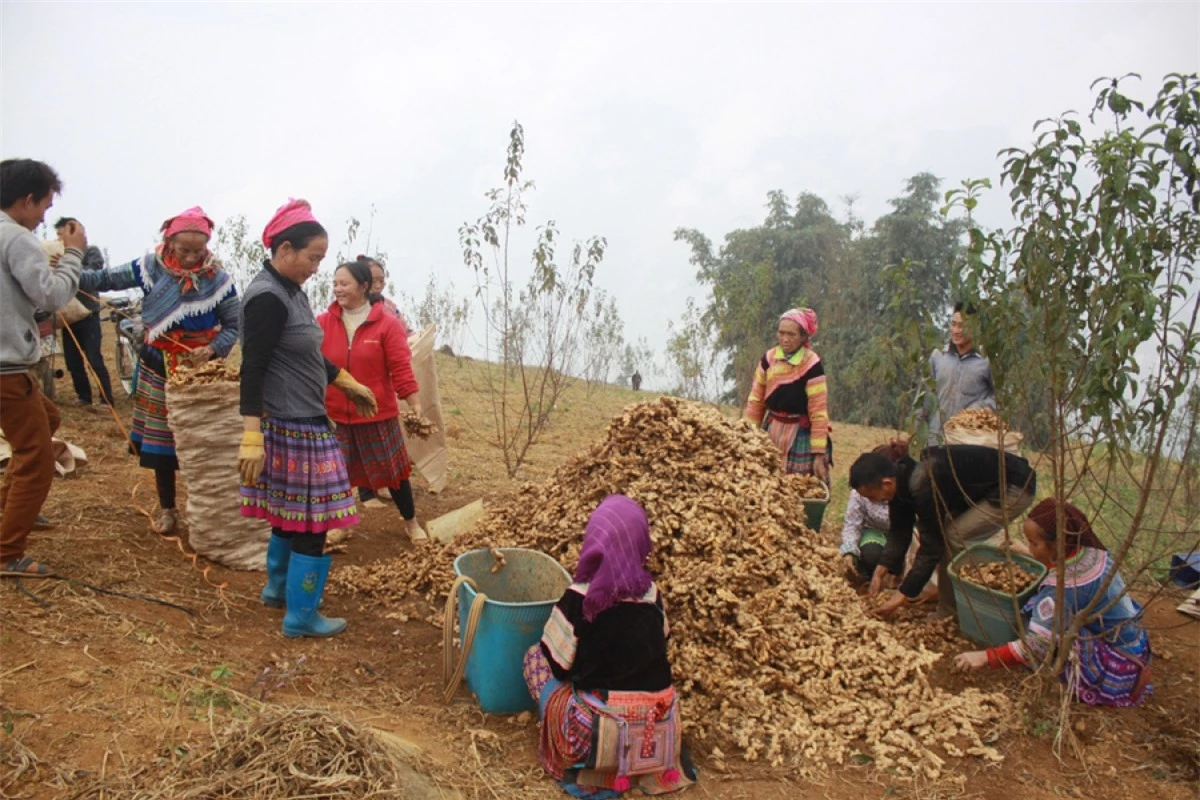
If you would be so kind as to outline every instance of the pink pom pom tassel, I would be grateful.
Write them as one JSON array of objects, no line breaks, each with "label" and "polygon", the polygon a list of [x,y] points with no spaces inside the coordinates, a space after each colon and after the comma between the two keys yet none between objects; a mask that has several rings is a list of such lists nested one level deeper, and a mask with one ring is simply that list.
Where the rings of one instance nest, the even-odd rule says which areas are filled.
[{"label": "pink pom pom tassel", "polygon": [[663,782],[669,784],[679,783],[682,777],[679,771],[673,768],[663,772]]},{"label": "pink pom pom tassel", "polygon": [[631,782],[629,778],[625,776],[618,776],[613,783],[613,790],[620,792],[625,792],[631,788]]}]

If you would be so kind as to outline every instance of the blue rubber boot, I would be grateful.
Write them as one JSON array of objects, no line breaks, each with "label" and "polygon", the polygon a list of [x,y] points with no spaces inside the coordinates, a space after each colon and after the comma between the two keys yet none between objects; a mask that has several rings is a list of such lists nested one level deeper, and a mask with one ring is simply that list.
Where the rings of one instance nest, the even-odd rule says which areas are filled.
[{"label": "blue rubber boot", "polygon": [[329,637],[342,632],[346,627],[346,621],[341,618],[330,618],[322,616],[317,610],[322,597],[332,560],[328,555],[315,557],[292,552],[288,566],[286,590],[286,612],[283,619],[282,632],[285,637]]},{"label": "blue rubber boot", "polygon": [[285,604],[288,567],[291,554],[291,543],[289,539],[273,535],[269,539],[268,549],[266,554],[267,582],[259,597],[264,605],[273,608],[283,608]]}]

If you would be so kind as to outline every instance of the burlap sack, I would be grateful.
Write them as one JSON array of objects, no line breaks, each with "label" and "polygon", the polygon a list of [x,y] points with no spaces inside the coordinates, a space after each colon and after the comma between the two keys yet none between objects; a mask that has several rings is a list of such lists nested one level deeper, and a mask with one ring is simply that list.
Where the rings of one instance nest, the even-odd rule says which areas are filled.
[{"label": "burlap sack", "polygon": [[434,354],[436,327],[429,324],[420,333],[409,336],[408,341],[412,354],[412,368],[419,387],[418,398],[420,402],[423,416],[436,425],[437,431],[426,439],[405,435],[405,443],[410,457],[428,483],[431,492],[440,492],[445,488],[448,472],[448,451],[446,445],[445,425],[442,415]]},{"label": "burlap sack", "polygon": [[952,444],[975,445],[999,449],[1003,449],[1011,454],[1020,455],[1020,445],[1024,435],[1017,431],[1010,430],[1005,433],[1002,440],[998,432],[962,429],[953,427],[946,427],[944,431],[944,443],[948,445]]},{"label": "burlap sack", "polygon": [[177,457],[188,495],[186,508],[189,544],[198,553],[229,568],[245,570],[264,570],[270,530],[264,521],[241,517],[237,453],[242,438],[243,424],[239,411],[239,384],[230,382],[167,386],[168,422],[175,439]]},{"label": "burlap sack", "polygon": [[[57,310],[54,319],[54,328],[61,328],[67,325],[71,325],[88,317],[92,312],[76,298],[72,298],[67,304]],[[65,252],[65,248],[62,242],[56,239],[42,240],[41,245],[44,252],[50,259],[55,260],[53,266],[57,266],[57,261]]]},{"label": "burlap sack", "polygon": [[66,326],[72,325],[90,316],[92,312],[76,298],[72,298],[66,305],[59,309],[55,316],[55,327],[60,329]]}]

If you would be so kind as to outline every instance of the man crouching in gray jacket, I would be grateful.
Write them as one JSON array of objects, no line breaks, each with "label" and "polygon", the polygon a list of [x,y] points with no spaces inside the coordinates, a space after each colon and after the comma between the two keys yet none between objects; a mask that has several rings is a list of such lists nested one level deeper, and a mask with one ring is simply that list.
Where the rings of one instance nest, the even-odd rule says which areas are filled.
[{"label": "man crouching in gray jacket", "polygon": [[49,492],[55,473],[51,436],[61,422],[57,409],[27,372],[40,358],[40,345],[34,308],[59,310],[76,294],[87,238],[82,226],[74,222],[61,236],[66,251],[53,270],[33,230],[39,226],[62,187],[59,177],[48,164],[28,159],[11,159],[0,162],[0,428],[13,451],[0,490],[0,575],[33,577],[49,575],[48,568],[25,555],[26,541]]}]

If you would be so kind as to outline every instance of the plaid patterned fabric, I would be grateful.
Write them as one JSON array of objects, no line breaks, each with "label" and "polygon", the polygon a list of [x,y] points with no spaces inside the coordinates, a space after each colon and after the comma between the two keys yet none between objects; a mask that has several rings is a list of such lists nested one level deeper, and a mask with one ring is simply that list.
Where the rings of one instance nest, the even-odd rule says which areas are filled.
[{"label": "plaid patterned fabric", "polygon": [[356,487],[381,488],[396,488],[411,476],[412,469],[398,418],[394,417],[380,421],[338,425],[336,433],[350,478],[351,484]]},{"label": "plaid patterned fabric", "polygon": [[805,415],[789,414],[768,410],[763,417],[762,428],[786,456],[784,465],[786,474],[813,474],[815,454],[811,452],[811,429],[809,420]]},{"label": "plaid patterned fabric", "polygon": [[262,420],[265,450],[265,467],[257,485],[240,487],[242,516],[267,520],[271,526],[291,532],[320,533],[357,524],[359,520],[341,449],[327,422],[316,423],[268,417]]}]

